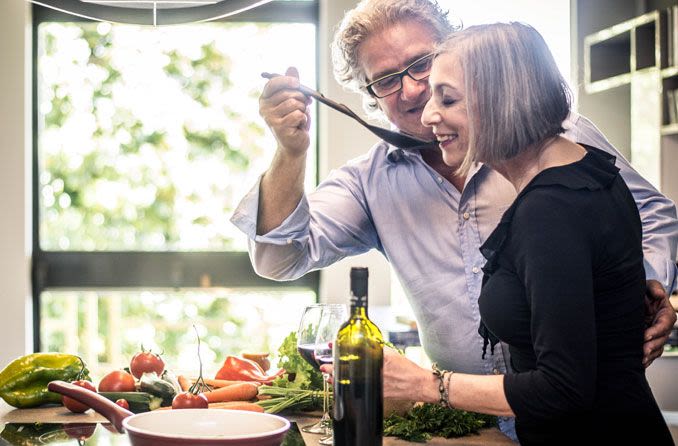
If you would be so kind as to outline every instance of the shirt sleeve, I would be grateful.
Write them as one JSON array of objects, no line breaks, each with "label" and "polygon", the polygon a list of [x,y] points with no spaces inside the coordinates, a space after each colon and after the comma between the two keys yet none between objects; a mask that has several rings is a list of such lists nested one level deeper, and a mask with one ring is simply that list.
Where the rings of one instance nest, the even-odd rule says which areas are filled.
[{"label": "shirt sleeve", "polygon": [[515,272],[524,284],[531,313],[530,333],[536,358],[536,370],[504,375],[504,390],[508,402],[516,416],[534,420],[565,416],[592,406],[595,394],[597,345],[593,291],[593,277],[594,249],[588,230],[583,226],[588,219],[578,215],[570,199],[562,194],[541,194],[535,190],[526,197],[517,210],[511,225],[511,238],[520,241],[518,248],[507,253],[515,268]]},{"label": "shirt sleeve", "polygon": [[325,267],[345,257],[361,254],[379,246],[379,239],[370,217],[362,188],[361,165],[353,164],[334,171],[312,193],[303,195],[295,210],[278,227],[263,235],[256,235],[260,180],[241,201],[231,218],[231,222],[248,236],[250,257],[255,271],[261,276],[277,280],[295,280],[309,271]]},{"label": "shirt sleeve", "polygon": [[656,190],[652,185],[633,169],[628,161],[618,152],[593,123],[584,117],[573,113],[564,124],[566,131],[565,136],[574,141],[583,143],[596,147],[609,153],[616,157],[616,164],[634,198],[641,217],[643,232],[643,240],[644,262],[647,280],[658,280],[670,295],[677,285],[676,253],[678,242],[678,223],[675,204],[669,199]]}]

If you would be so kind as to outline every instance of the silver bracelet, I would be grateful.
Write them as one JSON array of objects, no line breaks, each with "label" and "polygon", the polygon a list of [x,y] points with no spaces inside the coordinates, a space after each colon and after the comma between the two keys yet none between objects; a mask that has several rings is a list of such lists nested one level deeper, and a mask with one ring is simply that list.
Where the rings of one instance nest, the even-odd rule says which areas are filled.
[{"label": "silver bracelet", "polygon": [[446,404],[445,406],[451,409],[452,407],[451,403],[450,402],[450,384],[451,378],[454,373],[454,371],[446,371],[447,378],[445,382],[445,388],[444,395]]},{"label": "silver bracelet", "polygon": [[[453,373],[446,370],[439,369],[436,363],[432,363],[432,371],[433,375],[437,377],[439,381],[439,385],[438,388],[440,396],[439,401],[440,405],[447,408],[451,408],[449,401],[449,377]],[[447,385],[445,384],[446,378],[445,380],[447,374]]]}]

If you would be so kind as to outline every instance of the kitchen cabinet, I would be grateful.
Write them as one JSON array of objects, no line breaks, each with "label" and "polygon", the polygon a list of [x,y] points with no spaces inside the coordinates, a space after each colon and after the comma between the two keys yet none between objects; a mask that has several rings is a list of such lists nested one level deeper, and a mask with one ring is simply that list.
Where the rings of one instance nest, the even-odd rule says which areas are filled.
[{"label": "kitchen cabinet", "polygon": [[651,11],[584,36],[583,46],[584,60],[584,92],[591,99],[598,98],[604,103],[621,105],[622,110],[616,112],[628,114],[628,135],[623,140],[627,147],[619,147],[629,158],[635,169],[656,187],[675,202],[678,198],[678,71],[678,5],[659,10]]}]

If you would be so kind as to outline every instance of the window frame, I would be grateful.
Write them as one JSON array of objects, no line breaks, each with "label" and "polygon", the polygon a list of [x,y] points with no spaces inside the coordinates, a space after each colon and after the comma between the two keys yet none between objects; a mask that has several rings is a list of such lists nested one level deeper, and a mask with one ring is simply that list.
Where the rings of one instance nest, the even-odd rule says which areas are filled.
[{"label": "window frame", "polygon": [[[77,291],[97,289],[194,289],[204,287],[221,287],[234,289],[287,290],[293,291],[301,289],[314,291],[318,299],[320,276],[319,271],[313,271],[294,281],[279,282],[260,277],[255,273],[247,252],[225,251],[196,252],[178,251],[46,251],[40,245],[40,211],[38,103],[38,26],[44,22],[94,22],[90,20],[32,4],[32,142],[31,175],[32,239],[31,278],[33,333],[33,351],[38,352],[41,348],[41,306],[40,296],[45,291]],[[316,29],[315,41],[319,41],[319,0],[307,1],[274,1],[236,15],[219,20],[219,22],[244,22],[251,21],[284,23],[301,22],[314,24]],[[316,156],[316,185],[318,181],[319,170],[318,156]],[[319,61],[318,45],[316,45],[316,69]],[[316,139],[316,152],[319,152],[319,141]],[[318,135],[318,123],[316,122],[316,135]]]}]

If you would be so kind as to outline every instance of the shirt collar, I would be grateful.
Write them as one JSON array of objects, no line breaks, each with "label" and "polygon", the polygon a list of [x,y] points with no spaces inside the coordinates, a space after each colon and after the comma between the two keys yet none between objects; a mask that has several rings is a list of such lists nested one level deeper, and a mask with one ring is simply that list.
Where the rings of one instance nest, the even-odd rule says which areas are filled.
[{"label": "shirt collar", "polygon": [[404,150],[390,144],[388,144],[383,141],[381,143],[386,145],[387,147],[387,158],[389,161],[396,162],[402,159],[403,154]]}]

